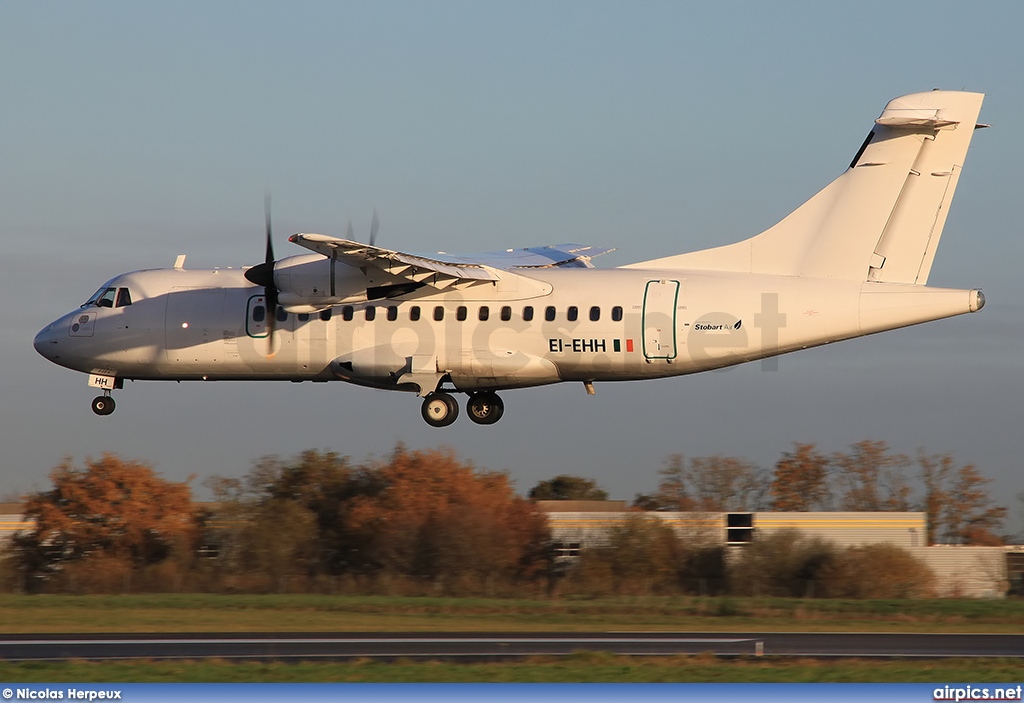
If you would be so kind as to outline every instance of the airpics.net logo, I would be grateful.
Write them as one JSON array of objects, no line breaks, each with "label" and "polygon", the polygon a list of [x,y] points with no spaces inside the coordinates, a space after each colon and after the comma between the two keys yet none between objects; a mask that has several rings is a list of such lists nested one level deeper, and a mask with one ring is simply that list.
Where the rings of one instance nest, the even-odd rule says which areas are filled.
[{"label": "airpics.net logo", "polygon": [[1000,700],[1017,701],[1022,700],[1022,692],[1024,692],[1024,685],[1019,684],[1015,686],[997,687],[952,686],[948,685],[933,689],[933,700],[940,701],[996,701]]}]

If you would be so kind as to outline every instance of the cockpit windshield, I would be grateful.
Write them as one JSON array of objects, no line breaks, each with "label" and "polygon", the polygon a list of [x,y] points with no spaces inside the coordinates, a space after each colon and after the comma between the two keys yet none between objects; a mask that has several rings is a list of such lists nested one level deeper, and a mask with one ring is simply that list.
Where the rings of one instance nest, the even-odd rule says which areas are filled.
[{"label": "cockpit windshield", "polygon": [[131,294],[128,288],[120,288],[112,286],[108,283],[98,289],[81,307],[124,307],[132,304]]}]

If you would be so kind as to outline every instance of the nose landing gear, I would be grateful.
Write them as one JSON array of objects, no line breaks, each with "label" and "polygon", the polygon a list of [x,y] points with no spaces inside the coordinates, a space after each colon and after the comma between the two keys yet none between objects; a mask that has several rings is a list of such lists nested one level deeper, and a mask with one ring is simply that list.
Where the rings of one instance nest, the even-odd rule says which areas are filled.
[{"label": "nose landing gear", "polygon": [[103,394],[93,399],[92,404],[92,409],[94,413],[100,416],[110,415],[114,412],[116,405],[111,395],[111,390],[123,388],[123,378],[112,375],[106,375],[98,373],[94,373],[89,376],[89,386],[101,389]]},{"label": "nose landing gear", "polygon": [[102,416],[109,415],[114,412],[116,405],[114,400],[110,395],[109,391],[105,391],[104,394],[93,399],[92,404],[92,409],[95,414]]}]

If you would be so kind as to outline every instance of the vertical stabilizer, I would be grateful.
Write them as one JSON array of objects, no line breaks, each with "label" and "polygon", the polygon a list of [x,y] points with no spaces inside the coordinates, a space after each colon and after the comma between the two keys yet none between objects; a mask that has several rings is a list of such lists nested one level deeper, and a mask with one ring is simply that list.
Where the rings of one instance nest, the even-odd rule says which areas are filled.
[{"label": "vertical stabilizer", "polygon": [[983,94],[947,91],[934,91],[903,96],[888,103],[847,171],[771,229],[747,240],[732,245],[630,265],[635,268],[673,268],[728,271],[850,280],[925,284],[982,104]]}]

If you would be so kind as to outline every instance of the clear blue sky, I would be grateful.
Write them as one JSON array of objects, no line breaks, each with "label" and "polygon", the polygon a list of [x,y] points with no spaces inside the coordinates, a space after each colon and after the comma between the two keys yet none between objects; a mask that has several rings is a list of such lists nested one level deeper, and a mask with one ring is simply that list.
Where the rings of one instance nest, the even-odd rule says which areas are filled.
[{"label": "clear blue sky", "polygon": [[[479,465],[509,471],[521,489],[562,472],[591,476],[621,499],[654,488],[662,459],[672,453],[737,455],[769,466],[797,439],[833,452],[864,438],[885,440],[901,451],[951,452],[996,479],[995,494],[1015,512],[1023,486],[1024,292],[1018,271],[1024,252],[1020,228],[1024,46],[1024,4],[1017,2],[704,3],[581,2],[189,2],[1,3],[0,8],[0,289],[3,293],[0,492],[44,488],[48,470],[62,458],[111,451],[151,462],[169,478],[243,473],[260,455],[321,447],[360,458],[387,453],[397,440],[418,448],[447,444]],[[983,289],[989,302],[982,313],[782,357],[776,373],[756,365],[661,382],[603,385],[589,398],[578,384],[506,393],[506,418],[488,429],[464,421],[442,431],[423,424],[416,398],[343,385],[135,383],[118,394],[119,411],[107,419],[92,416],[85,377],[45,362],[30,346],[34,333],[121,271],[170,265],[186,252],[189,267],[253,264],[262,259],[262,192],[273,191],[278,255],[289,254],[285,237],[296,230],[343,234],[349,217],[364,237],[375,206],[381,214],[380,244],[405,250],[477,251],[571,240],[619,247],[600,264],[616,265],[739,240],[773,224],[843,171],[887,99],[936,87],[986,92],[982,119],[995,127],[976,135],[931,276],[932,285]]]}]

